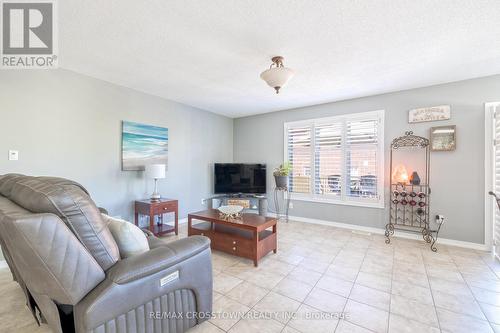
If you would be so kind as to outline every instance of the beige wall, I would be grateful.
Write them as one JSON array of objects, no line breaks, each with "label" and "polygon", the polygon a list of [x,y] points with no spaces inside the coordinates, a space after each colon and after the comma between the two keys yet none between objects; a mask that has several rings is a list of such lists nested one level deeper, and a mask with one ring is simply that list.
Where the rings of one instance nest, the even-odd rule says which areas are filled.
[{"label": "beige wall", "polygon": [[[166,179],[159,183],[163,195],[180,199],[181,218],[188,212],[202,208],[201,199],[209,196],[212,191],[211,167],[214,162],[231,162],[233,158],[237,162],[263,162],[268,164],[268,191],[272,190],[272,169],[281,163],[283,158],[283,122],[292,121],[349,113],[385,109],[385,180],[389,181],[389,142],[409,129],[417,134],[427,136],[430,126],[457,124],[457,151],[432,153],[432,214],[444,214],[447,219],[441,235],[446,238],[477,243],[484,243],[484,102],[500,101],[500,76],[495,76],[417,89],[236,119],[227,118],[64,70],[44,71],[0,71],[0,173],[19,172],[27,174],[60,176],[76,180],[88,188],[97,204],[109,209],[111,214],[131,218],[133,200],[146,197],[152,192],[152,181],[146,181],[142,172],[124,172],[120,170],[121,119],[169,127],[169,165]],[[296,201],[290,215],[382,228],[388,221],[387,209],[366,208]],[[453,118],[449,121],[415,124],[407,124],[408,109],[450,103]],[[8,149],[19,149],[20,161],[7,161]]]},{"label": "beige wall", "polygon": [[[431,156],[431,170],[430,181],[432,189],[431,208],[431,216],[438,213],[445,215],[446,221],[441,236],[446,238],[483,244],[484,240],[484,153],[484,102],[500,101],[500,75],[489,77],[344,101],[289,110],[236,119],[234,125],[234,158],[236,162],[260,162],[268,164],[268,191],[272,190],[272,169],[283,161],[283,124],[287,122],[352,113],[379,110],[385,110],[385,182],[389,183],[389,145],[392,139],[403,134],[408,130],[413,130],[415,134],[428,137],[430,126],[457,125],[457,150],[452,152],[433,152]],[[388,221],[389,188],[386,187],[386,209],[369,208],[299,201],[293,201],[294,207],[289,215],[371,227],[383,228]],[[408,110],[414,108],[450,104],[452,115],[451,120],[416,124],[408,124]]]},{"label": "beige wall", "polygon": [[[165,196],[179,199],[181,217],[185,217],[188,212],[202,208],[201,199],[212,193],[211,164],[215,162],[232,162],[233,120],[228,118],[122,87],[64,70],[45,71],[41,70],[12,70],[0,72],[0,174],[16,172],[32,175],[48,175],[70,178],[83,184],[91,193],[97,204],[108,209],[111,214],[130,219],[133,212],[132,204],[135,199],[146,198],[152,191],[152,180],[145,180],[143,172],[121,171],[121,121],[126,120],[160,126],[169,128],[169,160],[167,178],[160,181],[160,191]],[[19,150],[20,161],[7,161],[8,149]]]}]

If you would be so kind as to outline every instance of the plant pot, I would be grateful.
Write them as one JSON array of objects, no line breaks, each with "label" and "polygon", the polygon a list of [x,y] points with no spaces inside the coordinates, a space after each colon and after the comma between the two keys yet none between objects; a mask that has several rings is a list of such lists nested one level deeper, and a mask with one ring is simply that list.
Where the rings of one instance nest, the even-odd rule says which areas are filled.
[{"label": "plant pot", "polygon": [[287,188],[288,184],[288,176],[278,176],[274,175],[275,179],[276,187],[279,188]]}]

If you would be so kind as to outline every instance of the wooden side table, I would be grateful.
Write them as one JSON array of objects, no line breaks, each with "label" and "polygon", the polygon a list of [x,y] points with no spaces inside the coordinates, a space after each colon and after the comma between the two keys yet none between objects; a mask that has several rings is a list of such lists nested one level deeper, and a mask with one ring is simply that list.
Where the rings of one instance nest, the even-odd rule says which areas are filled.
[{"label": "wooden side table", "polygon": [[[148,230],[152,232],[156,236],[160,236],[175,231],[175,234],[178,235],[178,200],[163,198],[157,201],[152,201],[149,199],[135,201],[135,225],[139,227],[139,214],[149,216],[149,226]],[[163,214],[170,212],[175,213],[175,222],[174,227],[163,223]],[[155,216],[159,216],[160,223],[155,223]]]}]

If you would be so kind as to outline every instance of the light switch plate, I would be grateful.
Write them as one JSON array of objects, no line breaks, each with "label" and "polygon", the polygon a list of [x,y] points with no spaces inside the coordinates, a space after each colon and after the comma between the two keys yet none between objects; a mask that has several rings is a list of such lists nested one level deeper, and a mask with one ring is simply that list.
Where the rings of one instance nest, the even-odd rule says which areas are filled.
[{"label": "light switch plate", "polygon": [[19,158],[19,151],[15,150],[9,150],[9,160],[12,161],[17,161]]}]

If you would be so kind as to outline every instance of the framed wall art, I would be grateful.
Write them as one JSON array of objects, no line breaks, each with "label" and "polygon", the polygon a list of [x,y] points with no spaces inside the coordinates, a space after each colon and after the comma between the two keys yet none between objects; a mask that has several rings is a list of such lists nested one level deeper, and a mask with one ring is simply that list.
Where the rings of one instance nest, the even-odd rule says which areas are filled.
[{"label": "framed wall art", "polygon": [[145,170],[145,166],[151,164],[163,164],[168,165],[168,128],[149,125],[126,121],[122,121],[122,171],[141,171]]},{"label": "framed wall art", "polygon": [[432,127],[430,131],[430,142],[432,151],[452,151],[456,149],[456,125],[449,125],[451,126],[446,126]]}]

